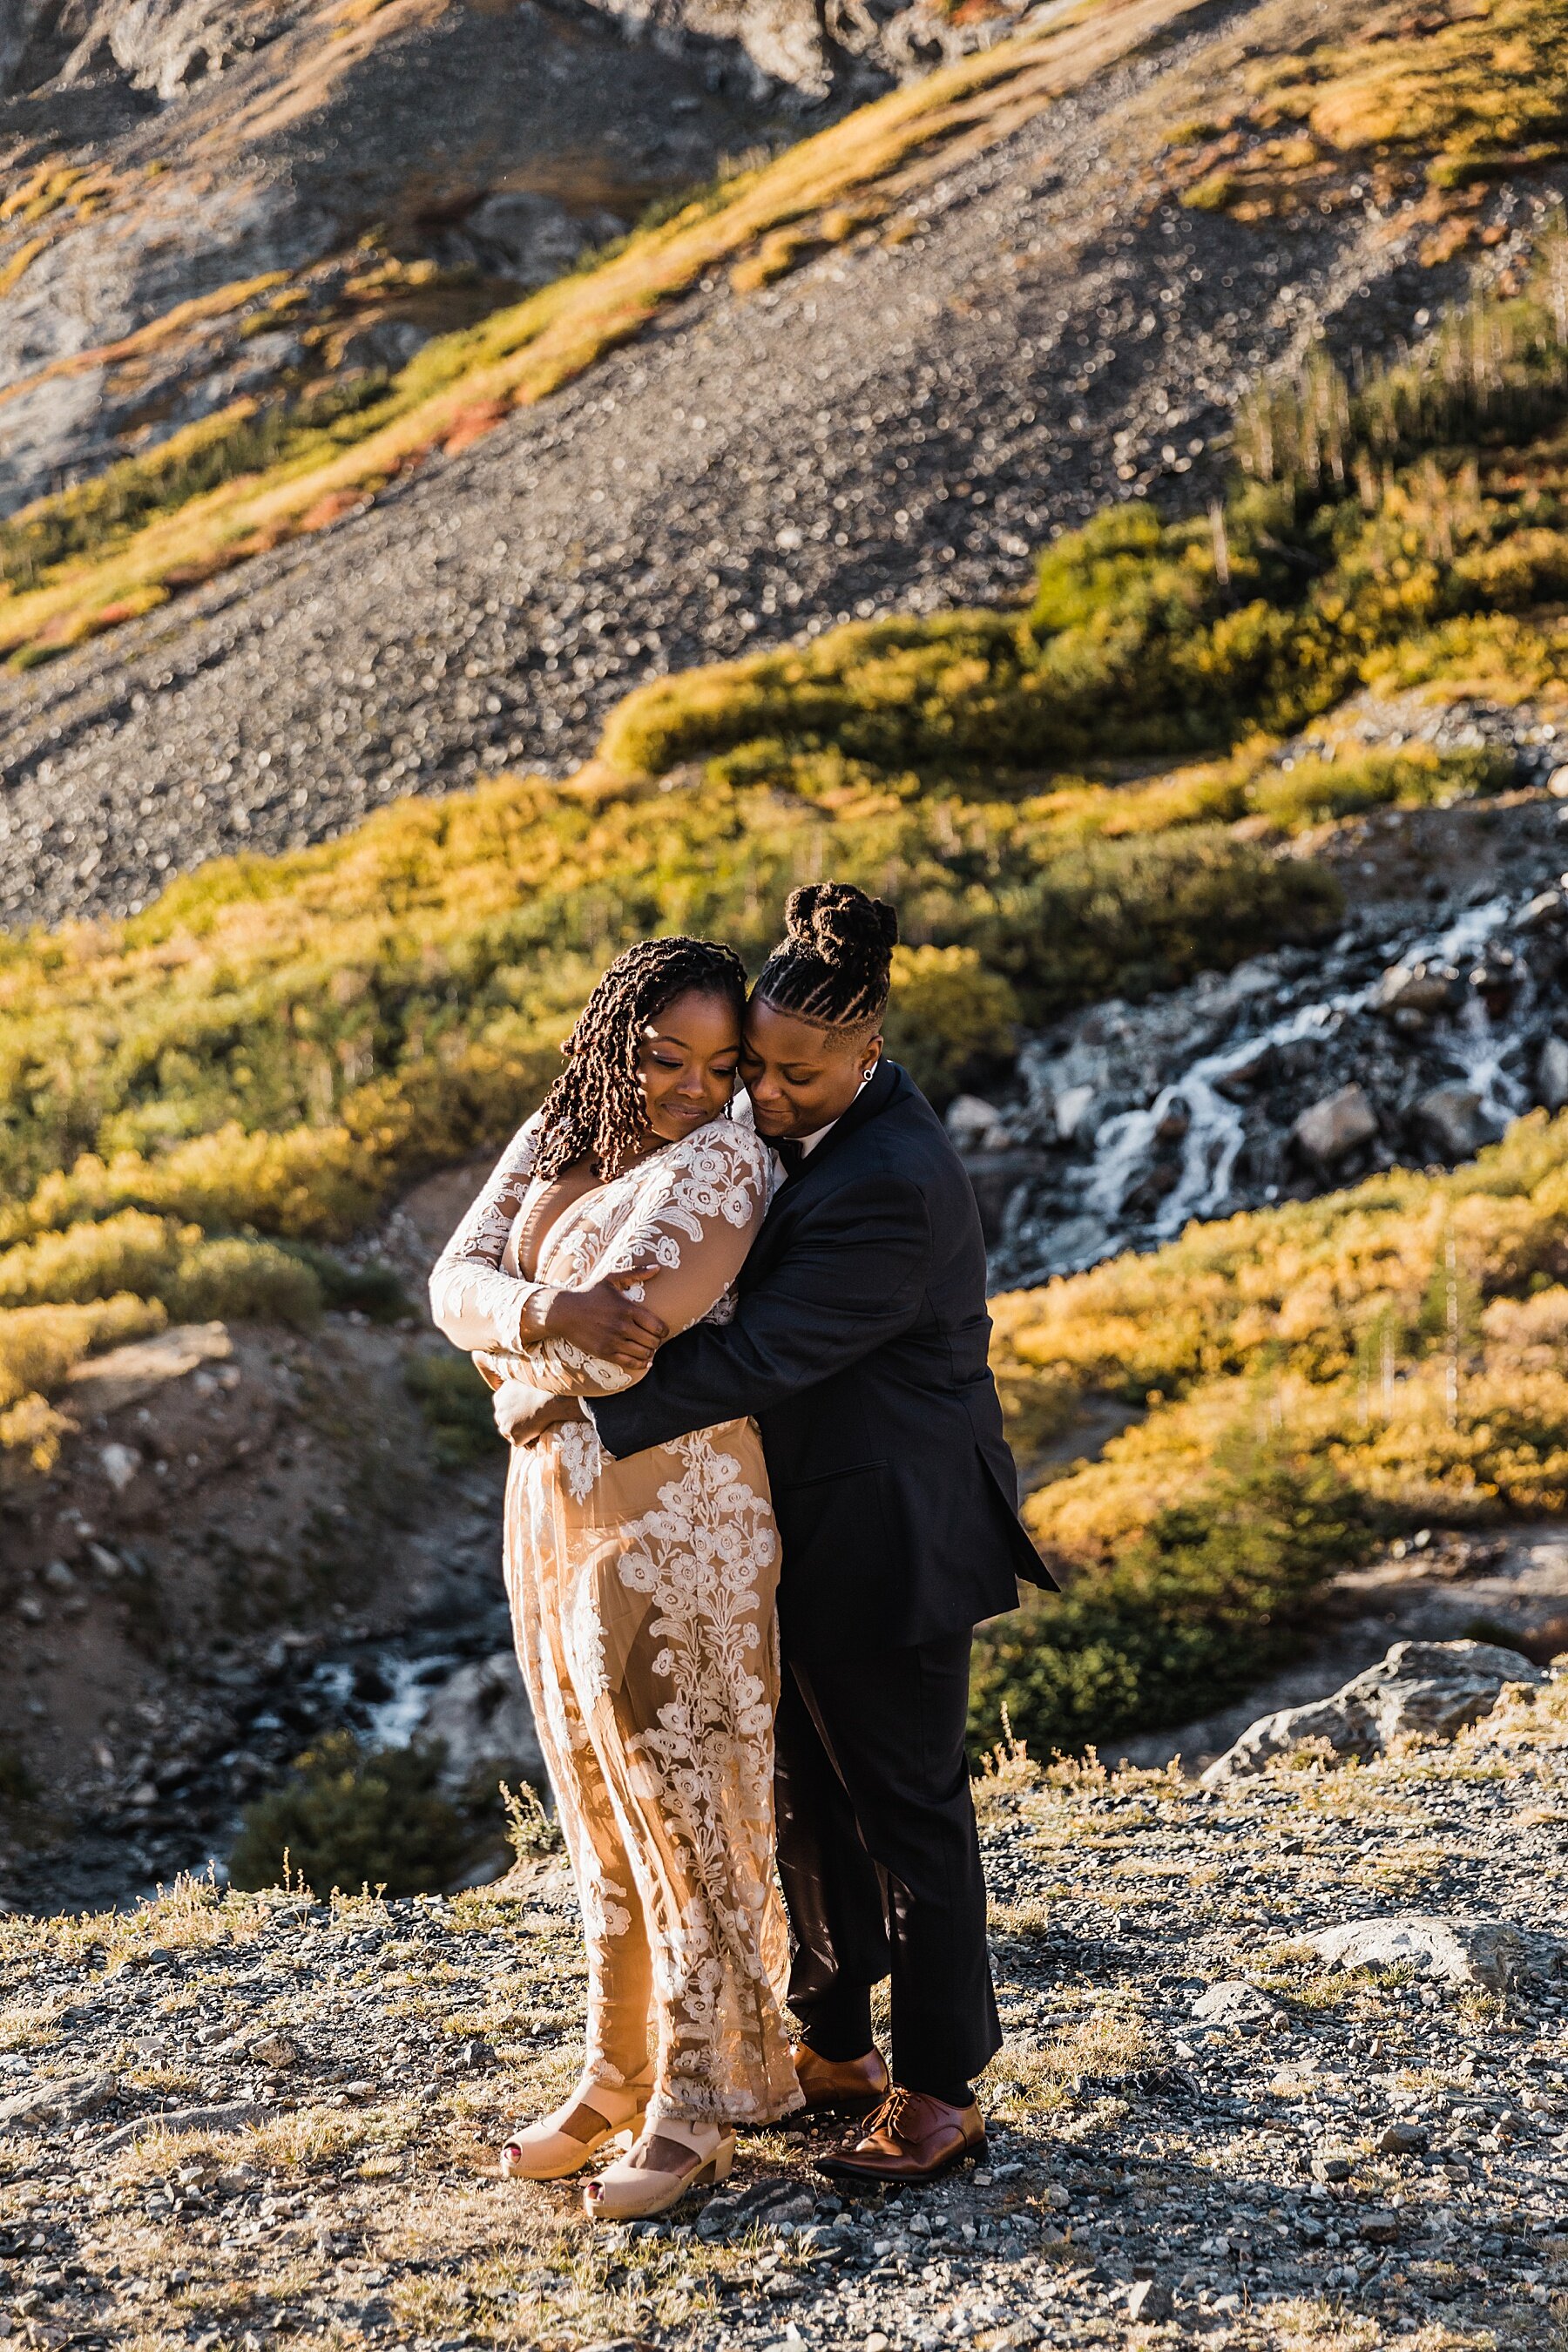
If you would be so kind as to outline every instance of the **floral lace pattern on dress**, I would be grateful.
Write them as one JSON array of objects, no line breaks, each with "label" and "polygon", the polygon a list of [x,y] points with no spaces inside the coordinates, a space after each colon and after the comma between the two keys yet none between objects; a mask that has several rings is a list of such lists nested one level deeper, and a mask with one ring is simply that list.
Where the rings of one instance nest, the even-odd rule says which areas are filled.
[{"label": "floral lace pattern on dress", "polygon": [[[506,1568],[519,1650],[581,1900],[589,1957],[588,2077],[606,2081],[635,2077],[654,2059],[653,2115],[763,2122],[801,2104],[781,2007],[788,1959],[786,1929],[773,1869],[773,1717],[779,1688],[774,1597],[780,1552],[759,1438],[752,1423],[739,1420],[616,1462],[605,1454],[590,1423],[570,1423],[513,1454],[508,1494]],[[750,1128],[720,1119],[568,1204],[539,1246],[538,1280],[552,1286],[587,1288],[611,1273],[651,1267],[642,1290],[672,1330],[733,1313],[733,1283],[769,1200],[773,1172],[766,1149]],[[500,1372],[559,1394],[611,1391],[636,1379],[556,1339],[508,1347],[497,1324],[480,1340]],[[533,1180],[510,1192],[510,1223],[465,1221],[505,1283],[516,1225],[538,1200]]]}]

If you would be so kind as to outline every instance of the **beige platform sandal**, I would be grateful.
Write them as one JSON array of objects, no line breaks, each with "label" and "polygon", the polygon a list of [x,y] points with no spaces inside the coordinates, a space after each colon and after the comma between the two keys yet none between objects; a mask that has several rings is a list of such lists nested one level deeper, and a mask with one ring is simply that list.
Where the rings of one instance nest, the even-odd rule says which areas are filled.
[{"label": "beige platform sandal", "polygon": [[583,2168],[604,2146],[624,2135],[635,2138],[642,2131],[652,2083],[633,2081],[617,2086],[593,2080],[574,2092],[564,2104],[535,2124],[519,2128],[500,2150],[500,2169],[502,2178],[549,2180],[563,2178]]},{"label": "beige platform sandal", "polygon": [[735,2135],[713,2125],[690,2123],[667,2116],[647,2127],[627,2157],[619,2159],[583,2189],[584,2210],[590,2220],[620,2221],[648,2218],[668,2210],[693,2189],[722,2181],[729,2175],[735,2150]]}]

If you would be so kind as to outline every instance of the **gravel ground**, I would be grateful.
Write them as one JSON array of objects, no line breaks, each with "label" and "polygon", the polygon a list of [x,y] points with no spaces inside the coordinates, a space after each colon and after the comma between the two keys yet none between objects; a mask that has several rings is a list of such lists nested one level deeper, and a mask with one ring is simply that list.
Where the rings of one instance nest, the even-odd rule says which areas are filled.
[{"label": "gravel ground", "polygon": [[[0,2019],[0,2326],[22,2343],[263,2347],[303,2333],[336,2347],[577,2346],[1003,2347],[1131,2340],[1346,2350],[1411,2334],[1426,2352],[1467,2343],[1542,2347],[1559,2340],[1568,2247],[1568,2029],[1561,1867],[1568,1800],[1568,1678],[1458,1737],[1363,1767],[1290,1772],[1207,1796],[1168,1776],[1010,1764],[981,1788],[1000,2001],[1008,2039],[984,2087],[992,2132],[986,2163],[928,2191],[837,2199],[812,2168],[823,2132],[772,2131],[745,2138],[728,2189],[651,2226],[590,2233],[571,2188],[500,2184],[489,2154],[510,2117],[540,2111],[574,2079],[582,2021],[582,1948],[560,1862],[529,1864],[505,1891],[395,1903],[175,1894],[128,1916],[0,1923],[6,1999]],[[1510,1989],[1326,1969],[1304,1938],[1347,1919],[1406,1912],[1512,1922],[1537,1972]]]},{"label": "gravel ground", "polygon": [[458,458],[437,461],[366,510],[47,669],[0,683],[6,750],[0,794],[0,920],[13,925],[138,908],[174,872],[242,847],[273,850],[332,835],[399,793],[446,791],[507,765],[562,773],[590,754],[608,705],[644,677],[788,639],[850,616],[1005,598],[1025,588],[1033,548],[1118,494],[1206,495],[1220,464],[1212,448],[1242,387],[1325,321],[1339,341],[1382,350],[1458,278],[1418,268],[1419,226],[1350,210],[1258,229],[1163,201],[1161,132],[1213,77],[1239,71],[1244,43],[1300,37],[1279,0],[1222,3],[1187,15],[1147,55],[1100,77],[926,191],[922,233],[892,247],[868,236],[751,298],[714,283],[563,394],[515,419]]}]

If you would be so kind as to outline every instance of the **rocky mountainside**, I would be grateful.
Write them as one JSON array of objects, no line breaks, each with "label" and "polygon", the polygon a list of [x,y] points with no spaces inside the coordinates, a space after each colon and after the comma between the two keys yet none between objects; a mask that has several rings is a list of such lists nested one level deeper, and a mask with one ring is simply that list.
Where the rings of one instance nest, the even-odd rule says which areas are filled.
[{"label": "rocky mountainside", "polygon": [[140,2330],[198,2344],[320,2332],[350,2347],[555,2342],[718,2347],[855,2342],[873,2352],[1203,2342],[1222,2352],[1325,2352],[1407,2339],[1432,2352],[1497,2343],[1542,2352],[1558,2341],[1568,2269],[1568,1924],[1561,1898],[1562,1825],[1568,1804],[1568,1684],[1517,1662],[1517,1681],[1444,1707],[1410,1693],[1407,1737],[1363,1764],[1336,1765],[1326,1745],[1203,1790],[1173,1776],[999,1758],[979,1790],[1005,2046],[981,2085],[990,2132],[984,2161],[925,2192],[831,2195],[812,2165],[832,2126],[746,2133],[724,2189],[631,2230],[585,2230],[574,2185],[500,2184],[491,2168],[504,2127],[564,2096],[579,2063],[584,1974],[580,1932],[560,1861],[529,1862],[500,1888],[421,1901],[227,1895],[184,1885],[135,1913],[0,1924],[0,2324],[27,2347]]},{"label": "rocky mountainside", "polygon": [[236,403],[336,394],[403,364],[431,335],[468,323],[622,231],[651,201],[710,178],[721,155],[766,137],[779,109],[752,77],[723,71],[724,55],[634,41],[588,8],[338,5],[213,4],[58,5],[32,9],[32,40],[13,62],[0,119],[0,153],[10,194],[0,218],[0,494],[5,510],[161,443]]},{"label": "rocky mountainside", "polygon": [[432,335],[471,321],[623,233],[649,204],[708,183],[724,160],[782,140],[979,38],[921,0],[826,13],[797,0],[737,7],[731,0],[674,0],[651,11],[590,0],[531,0],[500,8],[468,0],[14,0],[0,41],[0,513],[163,440],[237,401],[337,396],[397,369]]},{"label": "rocky mountainside", "polygon": [[[1342,351],[1388,355],[1458,287],[1476,240],[1503,264],[1551,194],[1550,181],[1499,168],[1435,234],[1433,201],[1361,177],[1350,154],[1310,164],[1312,205],[1185,204],[1194,164],[1168,132],[1231,108],[1247,74],[1314,39],[1360,35],[1363,12],[1346,0],[1319,0],[1309,26],[1279,0],[1135,0],[1064,27],[903,173],[896,211],[862,228],[853,208],[752,272],[708,276],[567,388],[515,414],[486,413],[484,436],[363,499],[347,492],[320,511],[341,518],[130,622],[136,598],[106,609],[124,625],[0,687],[7,739],[0,821],[0,915],[12,923],[138,905],[172,872],[237,845],[275,848],[334,832],[398,793],[441,791],[505,764],[559,772],[588,754],[609,703],[647,675],[781,641],[838,618],[1012,596],[1050,531],[1134,491],[1186,503],[1208,494],[1238,393],[1321,332]],[[33,415],[100,414],[102,387],[74,373],[29,393]],[[693,70],[653,46],[636,65],[637,105],[651,111],[646,79]],[[407,106],[411,54],[388,33],[364,70],[399,74]],[[371,290],[398,326],[427,295],[402,282]],[[457,43],[468,18],[447,15],[406,41]],[[742,129],[700,99],[709,152]],[[254,310],[241,323],[266,343],[292,331]],[[234,110],[237,83],[179,102]],[[584,75],[577,102],[625,121]],[[549,19],[551,30],[605,58],[585,30]],[[353,40],[403,23],[396,7],[370,17]],[[225,278],[269,261],[225,258]]]}]

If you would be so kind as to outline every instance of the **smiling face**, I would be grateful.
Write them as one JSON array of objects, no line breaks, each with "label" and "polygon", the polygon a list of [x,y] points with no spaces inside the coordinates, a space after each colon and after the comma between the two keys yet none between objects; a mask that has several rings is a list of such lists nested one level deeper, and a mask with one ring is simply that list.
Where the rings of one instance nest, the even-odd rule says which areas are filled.
[{"label": "smiling face", "polygon": [[757,1131],[769,1141],[808,1137],[842,1116],[853,1103],[865,1078],[880,1057],[882,1037],[858,1030],[837,1031],[784,1012],[753,995],[747,1009],[740,1072],[752,1103]]},{"label": "smiling face", "polygon": [[639,1040],[638,1075],[649,1129],[661,1140],[678,1140],[726,1110],[734,1090],[741,1043],[740,1024],[735,1006],[725,997],[690,990],[676,997],[646,1024]]}]

